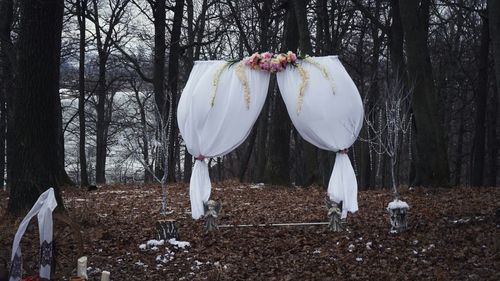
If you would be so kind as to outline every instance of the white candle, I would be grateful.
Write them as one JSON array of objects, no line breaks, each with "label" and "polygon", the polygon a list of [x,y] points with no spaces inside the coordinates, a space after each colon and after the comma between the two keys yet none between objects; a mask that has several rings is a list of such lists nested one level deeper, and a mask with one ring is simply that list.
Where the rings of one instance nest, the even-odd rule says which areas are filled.
[{"label": "white candle", "polygon": [[85,256],[78,258],[77,267],[77,276],[87,279],[88,278],[87,273],[87,257]]},{"label": "white candle", "polygon": [[101,281],[109,281],[110,279],[110,272],[108,271],[102,271],[101,277]]}]

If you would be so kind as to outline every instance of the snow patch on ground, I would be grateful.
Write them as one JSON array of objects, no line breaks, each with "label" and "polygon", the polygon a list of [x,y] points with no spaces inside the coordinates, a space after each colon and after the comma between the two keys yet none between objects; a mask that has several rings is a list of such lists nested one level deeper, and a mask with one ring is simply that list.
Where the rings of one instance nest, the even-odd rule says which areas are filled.
[{"label": "snow patch on ground", "polygon": [[185,249],[186,247],[190,247],[190,243],[186,241],[178,241],[174,238],[173,238],[168,241],[171,245],[172,245],[179,248]]},{"label": "snow patch on ground", "polygon": [[167,253],[163,254],[157,255],[156,260],[158,264],[157,263],[157,267],[161,267],[163,265],[161,264],[166,264],[174,259],[175,253],[175,252],[170,251],[167,247],[166,252]]},{"label": "snow patch on ground", "polygon": [[266,185],[263,183],[255,183],[257,184],[250,185],[249,188],[254,189],[258,189],[263,187]]},{"label": "snow patch on ground", "polygon": [[396,199],[394,200],[388,204],[387,209],[409,209],[409,205],[404,201],[398,200],[400,199]]},{"label": "snow patch on ground", "polygon": [[355,245],[354,244],[350,244],[348,247],[348,251],[351,252],[355,249]]},{"label": "snow patch on ground", "polygon": [[146,243],[148,247],[150,247],[161,246],[165,244],[165,241],[164,240],[160,240],[150,239],[152,240],[148,240],[147,243]]}]

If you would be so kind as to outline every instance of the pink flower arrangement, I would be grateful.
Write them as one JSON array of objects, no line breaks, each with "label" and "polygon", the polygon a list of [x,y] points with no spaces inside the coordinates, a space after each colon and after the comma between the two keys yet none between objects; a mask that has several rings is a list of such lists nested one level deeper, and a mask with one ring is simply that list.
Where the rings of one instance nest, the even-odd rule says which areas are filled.
[{"label": "pink flower arrangement", "polygon": [[274,54],[269,52],[265,52],[260,54],[259,53],[255,53],[248,57],[244,58],[244,63],[251,68],[257,70],[261,70],[268,71],[273,73],[281,71],[285,69],[288,64],[294,65],[297,59],[297,55],[289,50],[285,55],[284,53],[278,54]]}]

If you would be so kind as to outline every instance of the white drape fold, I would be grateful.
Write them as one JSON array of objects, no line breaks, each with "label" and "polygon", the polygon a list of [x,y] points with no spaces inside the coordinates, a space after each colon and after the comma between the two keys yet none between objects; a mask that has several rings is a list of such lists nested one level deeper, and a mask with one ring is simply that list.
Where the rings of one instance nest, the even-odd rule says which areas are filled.
[{"label": "white drape fold", "polygon": [[9,281],[16,281],[21,280],[22,270],[22,254],[20,244],[22,238],[31,220],[36,214],[38,219],[40,244],[41,248],[40,271],[39,276],[42,278],[50,279],[50,263],[52,256],[53,223],[52,213],[57,206],[53,188],[50,188],[39,196],[37,201],[21,223],[14,238],[11,257],[11,267]]},{"label": "white drape fold", "polygon": [[358,210],[357,191],[357,185],[356,176],[348,156],[346,154],[338,152],[336,155],[335,163],[333,169],[330,179],[327,192],[331,200],[338,202],[342,201],[342,218],[346,217],[348,212],[354,213]]},{"label": "white drape fold", "polygon": [[[326,57],[314,57],[298,62],[308,75],[308,80],[304,90],[302,104],[299,104],[299,90],[304,79],[297,68],[288,68],[284,71],[277,73],[277,79],[280,91],[285,103],[290,117],[295,127],[304,139],[314,145],[324,150],[337,151],[349,148],[357,138],[363,122],[363,105],[357,88],[341,63],[335,55]],[[347,216],[347,211],[354,212],[358,210],[357,197],[357,183],[353,168],[346,154],[337,153],[336,160],[328,187],[329,198],[337,202],[343,201],[343,217]]]},{"label": "white drape fold", "polygon": [[[270,75],[266,72],[252,70],[245,66],[239,74],[238,65],[223,67],[228,63],[225,61],[196,61],[179,101],[177,116],[179,129],[189,153],[196,157],[200,156],[209,158],[222,156],[232,151],[246,139],[261,110],[266,98]],[[197,159],[192,173],[190,185],[190,194],[192,217],[198,220],[203,214],[203,202],[209,199],[211,187],[207,164]],[[245,87],[240,74],[243,74],[247,87]],[[246,90],[249,94],[249,101],[245,94]],[[220,77],[216,74],[220,72]]]},{"label": "white drape fold", "polygon": [[197,219],[204,214],[204,207],[203,203],[209,200],[211,192],[211,185],[207,163],[203,160],[196,160],[194,166],[191,176],[190,181],[190,198],[192,214],[193,218]]}]

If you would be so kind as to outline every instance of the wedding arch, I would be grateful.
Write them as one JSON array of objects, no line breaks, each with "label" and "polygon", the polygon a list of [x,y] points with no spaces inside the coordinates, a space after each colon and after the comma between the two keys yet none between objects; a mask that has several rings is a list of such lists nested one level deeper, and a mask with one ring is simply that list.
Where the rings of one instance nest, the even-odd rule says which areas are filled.
[{"label": "wedding arch", "polygon": [[354,171],[346,152],[356,139],[363,123],[363,106],[358,90],[337,56],[310,57],[298,58],[292,51],[285,54],[266,53],[256,53],[240,61],[226,61],[216,60],[195,62],[178,104],[177,119],[180,132],[186,144],[187,151],[196,158],[190,181],[190,195],[192,218],[199,219],[204,213],[204,203],[210,199],[211,185],[206,158],[219,157],[227,154],[240,145],[248,136],[265,102],[271,73],[276,73],[279,89],[293,124],[303,138],[319,148],[337,152],[334,166],[328,187],[327,193],[330,199],[338,203],[342,201],[342,218],[346,217],[348,212],[358,211],[357,194],[357,183]]}]

